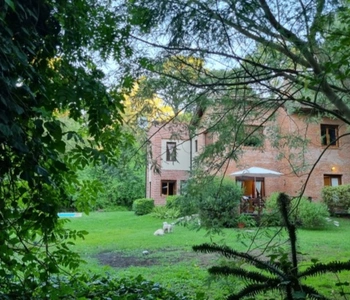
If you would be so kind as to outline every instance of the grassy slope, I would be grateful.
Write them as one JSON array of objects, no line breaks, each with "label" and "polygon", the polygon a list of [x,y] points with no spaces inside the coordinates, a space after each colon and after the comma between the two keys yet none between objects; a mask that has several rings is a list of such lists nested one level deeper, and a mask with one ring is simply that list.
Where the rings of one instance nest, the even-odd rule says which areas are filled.
[{"label": "grassy slope", "polygon": [[[186,252],[192,253],[191,246],[205,242],[210,242],[210,237],[206,236],[206,231],[192,231],[180,226],[176,226],[174,233],[159,237],[152,234],[155,230],[162,227],[162,220],[156,219],[149,216],[135,216],[133,212],[105,212],[101,213],[92,213],[81,218],[72,218],[70,223],[65,226],[78,230],[85,230],[89,232],[85,240],[76,241],[75,250],[80,253],[87,262],[86,268],[94,272],[107,272],[124,276],[134,276],[141,273],[145,278],[159,282],[171,289],[194,292],[203,291],[210,294],[212,299],[215,295],[221,298],[226,289],[222,287],[222,282],[216,282],[208,289],[207,285],[203,285],[207,277],[206,267],[201,265],[195,254],[192,260],[181,261],[181,256]],[[298,231],[298,243],[301,247],[301,252],[306,253],[305,258],[309,260],[304,262],[307,266],[310,258],[317,258],[322,261],[339,260],[346,260],[350,258],[350,220],[340,220],[340,227],[331,227],[326,230],[319,231],[303,230]],[[161,264],[150,267],[132,267],[121,269],[100,266],[96,257],[97,253],[113,251],[123,251],[129,255],[142,257],[142,250],[147,250],[151,252],[150,258],[155,258],[161,261]],[[237,241],[237,234],[239,230],[231,229],[225,231],[225,236],[215,236],[213,241],[218,242],[223,240],[238,250],[244,250],[243,245]],[[317,284],[325,289],[325,293],[330,296],[336,279],[335,275],[328,275],[321,278],[308,279],[313,285]],[[347,280],[348,274],[342,276],[343,280]]]}]

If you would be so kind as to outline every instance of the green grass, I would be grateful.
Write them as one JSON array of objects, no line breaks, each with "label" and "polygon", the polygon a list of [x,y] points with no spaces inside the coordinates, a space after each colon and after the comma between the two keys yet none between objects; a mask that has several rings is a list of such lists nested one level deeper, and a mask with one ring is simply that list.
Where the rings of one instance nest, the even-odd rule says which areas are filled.
[{"label": "green grass", "polygon": [[[300,230],[298,236],[301,252],[304,253],[303,259],[305,259],[304,265],[310,266],[310,259],[318,259],[319,261],[324,263],[334,261],[346,261],[350,260],[350,219],[337,219],[340,223],[340,227],[331,226],[326,230],[319,230],[315,231],[309,230]],[[349,293],[346,298],[342,298],[333,292],[340,289],[334,285],[338,282],[345,282],[350,283],[350,272],[344,272],[338,275],[334,274],[327,274],[312,278],[308,278],[306,282],[316,287],[319,287],[324,293],[327,296],[331,299],[349,299],[350,291],[349,285],[344,287],[344,292]]]},{"label": "green grass", "polygon": [[[103,273],[108,272],[122,277],[127,276],[135,276],[140,274],[146,278],[160,283],[164,286],[173,290],[191,292],[189,293],[204,292],[209,295],[210,299],[221,298],[231,289],[240,285],[237,281],[227,283],[223,280],[214,281],[208,286],[210,279],[206,270],[210,266],[220,263],[222,259],[212,256],[204,256],[193,252],[191,247],[205,242],[224,242],[237,250],[245,251],[246,249],[238,238],[242,238],[242,233],[248,232],[237,229],[224,229],[224,235],[208,236],[205,230],[195,231],[182,226],[176,226],[173,233],[162,236],[154,236],[153,232],[157,229],[162,227],[163,220],[157,219],[150,216],[137,216],[132,212],[97,212],[80,218],[73,218],[64,226],[76,230],[85,230],[89,232],[84,240],[76,240],[73,249],[78,252],[87,263],[82,268],[97,273]],[[350,259],[350,220],[341,218],[339,227],[331,226],[325,230],[298,230],[298,244],[303,255],[303,264],[308,265],[313,257],[323,262],[338,260],[344,261]],[[101,264],[97,257],[101,253],[108,255],[119,254],[141,260],[155,260],[157,264],[149,266],[137,266],[114,268]],[[321,287],[324,293],[332,299],[338,299],[331,293],[335,288],[337,277],[333,274],[308,279],[308,283],[316,287]],[[343,274],[339,280],[349,281],[350,274]],[[142,250],[147,250],[151,253],[146,256],[142,255]]]}]

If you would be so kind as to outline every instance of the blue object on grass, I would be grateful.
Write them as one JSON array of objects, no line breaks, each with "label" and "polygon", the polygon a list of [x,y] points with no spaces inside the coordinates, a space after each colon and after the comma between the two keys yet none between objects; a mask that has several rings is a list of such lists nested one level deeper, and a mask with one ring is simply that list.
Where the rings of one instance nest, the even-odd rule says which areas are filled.
[{"label": "blue object on grass", "polygon": [[61,212],[63,213],[58,213],[58,216],[61,217],[81,217],[82,215],[82,213],[72,212]]}]

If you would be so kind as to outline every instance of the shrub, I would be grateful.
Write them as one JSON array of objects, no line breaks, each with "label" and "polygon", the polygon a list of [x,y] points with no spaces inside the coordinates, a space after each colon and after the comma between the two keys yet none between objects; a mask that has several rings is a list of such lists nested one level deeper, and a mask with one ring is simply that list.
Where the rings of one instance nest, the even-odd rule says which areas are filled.
[{"label": "shrub", "polygon": [[141,198],[143,199],[138,199],[134,200],[132,207],[132,209],[135,213],[137,215],[143,215],[151,213],[154,207],[154,199],[148,198]]},{"label": "shrub", "polygon": [[195,213],[199,213],[199,217],[201,222],[201,225],[207,229],[215,229],[225,227],[233,227],[235,224],[235,219],[239,213],[239,205],[242,194],[242,190],[236,183],[229,179],[218,177],[207,177],[201,180],[191,179],[186,186],[186,191],[182,202],[185,202],[190,211],[189,215]]},{"label": "shrub", "polygon": [[180,196],[176,195],[171,195],[166,197],[166,207],[169,209],[175,208],[176,206],[176,202]]},{"label": "shrub", "polygon": [[[319,229],[324,227],[328,224],[326,218],[330,216],[327,207],[324,203],[310,202],[306,197],[291,199],[291,220],[294,220],[295,224],[303,228],[308,229]],[[262,220],[262,224],[272,226],[281,225],[282,216],[281,215],[277,204],[277,200],[279,193],[273,193],[267,200],[265,204],[265,208],[263,212]]]},{"label": "shrub", "polygon": [[195,201],[191,201],[191,197],[189,194],[185,196],[182,195],[175,198],[171,205],[178,211],[179,211],[179,216],[183,216],[182,217],[186,216],[190,216],[194,214],[198,214],[198,206],[196,202]]},{"label": "shrub", "polygon": [[331,186],[327,186],[322,189],[322,196],[323,202],[327,205],[331,215],[334,215],[338,213],[347,213],[350,207],[350,185],[348,184],[349,185]]},{"label": "shrub", "polygon": [[323,203],[315,202],[311,202],[303,197],[296,212],[297,215],[301,224],[301,227],[309,229],[317,229],[326,227],[327,223],[326,218],[330,216],[327,206]]},{"label": "shrub", "polygon": [[241,213],[235,220],[237,226],[242,228],[245,227],[255,227],[256,225],[256,221],[254,217],[248,214]]},{"label": "shrub", "polygon": [[265,226],[276,226],[281,225],[281,216],[278,208],[277,201],[279,193],[275,192],[276,193],[273,193],[266,199],[264,208],[262,213],[261,220],[261,224]]},{"label": "shrub", "polygon": [[191,297],[191,296],[171,291],[154,282],[147,280],[140,276],[129,278],[117,278],[109,275],[87,274],[76,274],[76,276],[70,278],[66,277],[53,278],[48,282],[43,283],[39,281],[31,283],[33,289],[23,294],[23,288],[19,282],[15,282],[6,289],[1,291],[0,299],[65,299],[69,300],[78,299],[118,299],[122,300],[133,299],[155,299],[184,300],[195,299],[200,300],[200,298]]},{"label": "shrub", "polygon": [[156,206],[155,208],[154,206],[152,213],[150,214],[154,217],[161,219],[175,219],[179,217],[180,215],[180,211],[174,208],[168,208],[165,206]]},{"label": "shrub", "polygon": [[145,186],[144,171],[133,167],[132,159],[124,162],[119,162],[117,167],[113,165],[86,166],[83,170],[79,171],[79,179],[82,181],[88,181],[96,184],[97,182],[100,186],[98,194],[94,203],[91,203],[91,209],[96,210],[102,209],[107,210],[114,210],[113,207],[124,206],[129,210],[132,210],[132,205],[134,200],[144,197],[144,188]]}]

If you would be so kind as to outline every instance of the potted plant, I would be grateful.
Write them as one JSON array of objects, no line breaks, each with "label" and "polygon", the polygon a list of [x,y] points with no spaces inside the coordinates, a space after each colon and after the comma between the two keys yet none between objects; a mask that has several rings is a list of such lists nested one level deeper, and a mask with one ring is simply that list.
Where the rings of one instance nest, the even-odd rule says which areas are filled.
[{"label": "potted plant", "polygon": [[236,219],[237,224],[239,228],[249,227],[253,227],[257,225],[256,224],[254,217],[253,217],[249,214],[241,213]]}]

